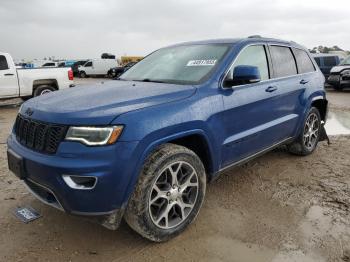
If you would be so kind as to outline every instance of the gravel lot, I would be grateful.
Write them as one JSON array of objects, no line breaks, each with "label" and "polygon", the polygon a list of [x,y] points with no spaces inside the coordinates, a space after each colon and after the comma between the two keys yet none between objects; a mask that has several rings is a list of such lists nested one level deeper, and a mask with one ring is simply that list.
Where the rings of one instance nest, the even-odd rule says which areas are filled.
[{"label": "gravel lot", "polygon": [[[298,157],[288,154],[283,147],[273,151],[242,166],[226,172],[216,181],[209,185],[205,202],[197,219],[182,235],[166,243],[156,244],[144,240],[123,223],[118,231],[109,231],[98,225],[76,217],[70,216],[43,204],[30,195],[20,181],[8,171],[6,157],[6,140],[17,113],[19,100],[0,102],[0,253],[0,261],[197,261],[350,261],[350,136],[344,135],[331,136],[331,146],[322,141],[313,155],[306,157]],[[331,105],[330,123],[326,128],[331,133],[346,133],[350,126],[350,91],[338,92],[329,91],[328,97]],[[12,214],[16,206],[32,206],[42,214],[41,218],[28,224],[23,224]],[[85,79],[77,81],[77,85],[107,80]]]}]

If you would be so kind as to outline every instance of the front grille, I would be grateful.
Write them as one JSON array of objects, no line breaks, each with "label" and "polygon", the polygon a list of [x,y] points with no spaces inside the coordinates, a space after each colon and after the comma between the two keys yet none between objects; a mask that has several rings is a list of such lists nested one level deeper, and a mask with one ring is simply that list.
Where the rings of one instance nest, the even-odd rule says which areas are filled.
[{"label": "front grille", "polygon": [[14,128],[17,141],[26,147],[39,152],[50,154],[55,154],[60,143],[63,139],[67,131],[67,127],[63,125],[51,124],[43,122],[30,119],[24,117],[19,114],[16,119],[15,126]]}]

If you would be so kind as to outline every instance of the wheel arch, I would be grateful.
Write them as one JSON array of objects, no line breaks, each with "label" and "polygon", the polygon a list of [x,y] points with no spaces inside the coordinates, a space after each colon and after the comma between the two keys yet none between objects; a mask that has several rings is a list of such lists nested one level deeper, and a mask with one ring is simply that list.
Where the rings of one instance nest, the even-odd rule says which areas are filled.
[{"label": "wheel arch", "polygon": [[[151,153],[162,144],[171,143],[183,146],[195,152],[201,160],[204,166],[206,171],[207,179],[210,180],[215,171],[215,166],[212,147],[207,136],[204,131],[205,130],[197,129],[195,130],[191,130],[185,131],[160,138],[149,143],[145,146],[140,146],[145,149],[141,149],[142,152],[138,162],[135,166],[134,171],[129,183],[125,192],[124,197],[123,205],[126,205],[134,189],[139,177],[140,172],[142,168],[144,162]],[[199,140],[199,144],[193,142]]]},{"label": "wheel arch", "polygon": [[310,108],[313,107],[317,108],[320,113],[322,121],[326,121],[328,105],[328,101],[322,96],[317,96],[319,97],[315,97],[312,99]]},{"label": "wheel arch", "polygon": [[35,90],[40,87],[43,86],[49,86],[55,88],[55,90],[58,90],[59,88],[58,83],[56,79],[39,79],[41,80],[37,80],[33,81],[33,88],[32,95],[34,95]]}]

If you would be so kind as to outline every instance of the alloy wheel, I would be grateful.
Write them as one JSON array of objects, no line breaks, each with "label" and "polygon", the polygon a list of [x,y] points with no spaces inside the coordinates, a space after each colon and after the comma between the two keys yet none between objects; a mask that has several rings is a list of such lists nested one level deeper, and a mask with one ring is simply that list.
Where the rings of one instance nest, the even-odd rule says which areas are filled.
[{"label": "alloy wheel", "polygon": [[303,141],[305,146],[308,150],[312,150],[315,146],[317,142],[318,135],[320,126],[320,123],[318,117],[315,113],[311,113],[308,117],[305,124],[304,128]]},{"label": "alloy wheel", "polygon": [[194,208],[197,199],[199,183],[197,174],[194,168],[189,163],[182,161],[177,161],[166,166],[159,174],[152,188],[149,198],[149,210],[152,221],[157,227],[164,229],[169,229],[177,226],[183,223]]}]

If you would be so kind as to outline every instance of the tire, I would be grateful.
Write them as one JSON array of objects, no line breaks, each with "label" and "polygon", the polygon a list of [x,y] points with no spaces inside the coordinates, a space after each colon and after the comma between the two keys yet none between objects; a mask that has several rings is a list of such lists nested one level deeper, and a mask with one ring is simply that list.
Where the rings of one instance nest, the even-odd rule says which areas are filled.
[{"label": "tire", "polygon": [[310,154],[314,151],[317,146],[320,137],[321,129],[321,118],[318,108],[312,107],[309,111],[305,119],[299,136],[296,141],[289,145],[288,144],[288,149],[290,153],[301,156],[305,156]]},{"label": "tire", "polygon": [[35,97],[49,93],[50,93],[56,90],[54,87],[50,86],[41,86],[37,87],[34,91],[33,96]]},{"label": "tire", "polygon": [[79,74],[80,78],[86,78],[87,76],[87,75],[85,71],[81,71]]},{"label": "tire", "polygon": [[340,85],[335,85],[333,86],[334,90],[338,91],[342,91],[344,87]]},{"label": "tire", "polygon": [[[198,156],[190,150],[182,146],[171,144],[164,144],[152,153],[145,162],[137,184],[126,209],[124,217],[129,226],[144,237],[152,241],[159,242],[167,241],[181,233],[196,217],[204,200],[206,188],[206,176],[204,167]],[[174,182],[174,177],[179,181]],[[174,183],[174,187],[170,186]]]}]

